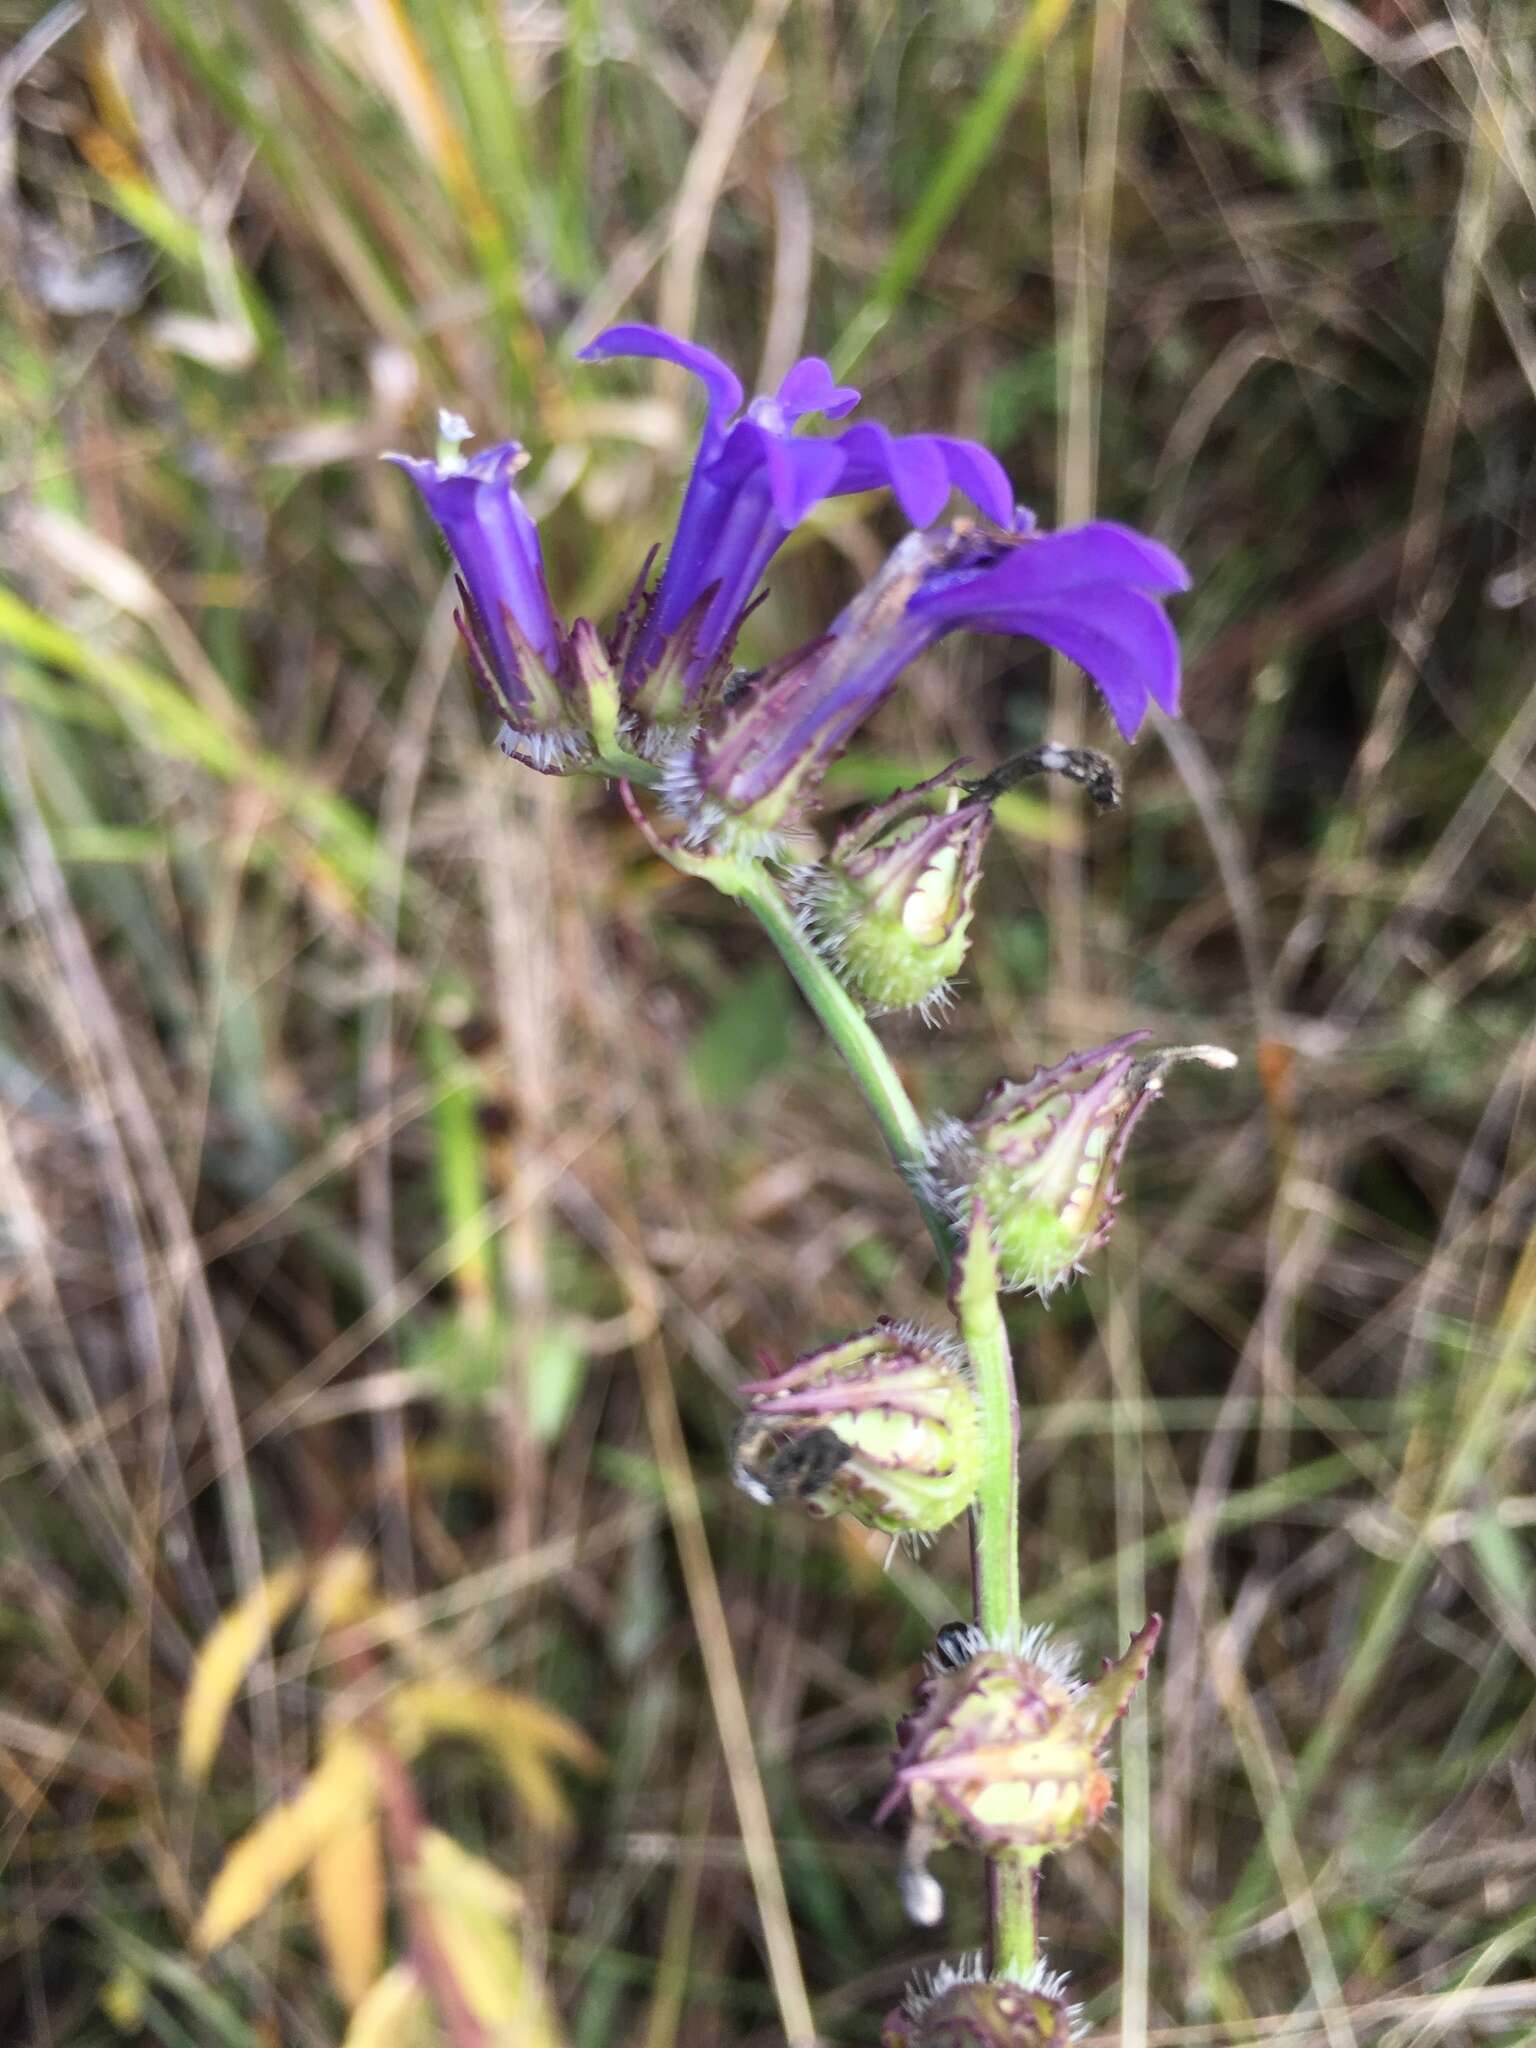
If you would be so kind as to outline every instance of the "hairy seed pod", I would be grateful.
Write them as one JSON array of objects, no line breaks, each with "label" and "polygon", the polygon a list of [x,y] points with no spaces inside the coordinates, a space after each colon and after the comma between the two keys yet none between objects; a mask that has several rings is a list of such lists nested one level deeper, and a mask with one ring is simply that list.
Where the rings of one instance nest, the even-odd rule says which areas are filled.
[{"label": "hairy seed pod", "polygon": [[872,808],[838,834],[823,864],[810,872],[802,884],[807,923],[846,986],[878,1012],[917,1007],[927,1016],[943,1008],[966,953],[983,850],[991,826],[992,806],[986,801],[961,802],[965,789],[955,776],[956,765]]},{"label": "hairy seed pod", "polygon": [[985,1977],[977,1964],[964,1964],[958,1969],[943,1965],[930,1983],[913,1988],[903,2005],[888,2016],[882,2029],[881,2048],[1066,2048],[1077,2036],[1077,2009],[1065,2002],[1066,1979],[1039,1967],[1024,1981]]},{"label": "hairy seed pod", "polygon": [[969,1122],[948,1119],[929,1135],[928,1174],[934,1188],[962,1223],[979,1197],[990,1222],[1003,1286],[1048,1294],[1080,1271],[1086,1258],[1107,1240],[1120,1199],[1116,1176],[1132,1131],[1145,1109],[1162,1094],[1167,1069],[1187,1059],[1222,1068],[1235,1065],[1235,1055],[1215,1045],[1169,1048],[1139,1055],[1132,1051],[1151,1034],[1139,1031],[1036,1071],[1026,1081],[998,1083]]},{"label": "hairy seed pod", "polygon": [[904,1807],[909,1816],[908,1873],[922,1873],[932,1848],[962,1843],[990,1855],[1040,1856],[1078,1841],[1100,1821],[1113,1791],[1102,1757],[1109,1734],[1144,1677],[1162,1623],[1156,1616],[1135,1636],[1123,1658],[1106,1665],[1099,1679],[1089,1684],[1074,1677],[1074,1656],[1052,1644],[1045,1630],[1030,1631],[1016,1648],[983,1645],[956,1668],[948,1656],[932,1659],[912,1712],[899,1728],[893,1782],[876,1819]]},{"label": "hairy seed pod", "polygon": [[979,1478],[980,1434],[976,1394],[961,1354],[954,1341],[881,1318],[872,1328],[799,1358],[786,1372],[741,1387],[748,1404],[733,1447],[733,1475],[741,1489],[762,1503],[797,1498],[817,1515],[848,1511],[866,1525],[893,1534],[926,1534],[940,1529],[971,1505]]}]

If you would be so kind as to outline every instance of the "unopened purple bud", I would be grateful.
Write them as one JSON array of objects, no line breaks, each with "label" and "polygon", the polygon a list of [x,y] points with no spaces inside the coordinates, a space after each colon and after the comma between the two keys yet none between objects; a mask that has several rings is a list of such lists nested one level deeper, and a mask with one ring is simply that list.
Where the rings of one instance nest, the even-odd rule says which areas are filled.
[{"label": "unopened purple bud", "polygon": [[1134,1053],[1150,1034],[1139,1030],[1088,1052],[1078,1053],[1019,1082],[999,1082],[967,1123],[952,1119],[936,1127],[929,1140],[929,1171],[935,1188],[963,1221],[979,1198],[990,1222],[1003,1286],[1048,1294],[1069,1279],[1109,1236],[1118,1202],[1117,1173],[1132,1130],[1145,1109],[1161,1095],[1167,1070],[1179,1061],[1196,1060],[1213,1067],[1232,1067],[1236,1057],[1224,1048],[1203,1045]]},{"label": "unopened purple bud", "polygon": [[749,1405],[733,1447],[733,1475],[743,1491],[763,1503],[797,1498],[818,1516],[847,1511],[869,1526],[893,1534],[925,1534],[938,1530],[972,1505],[980,1470],[980,1426],[976,1392],[955,1342],[883,1319],[872,1328],[804,1356],[783,1373],[741,1387]]}]

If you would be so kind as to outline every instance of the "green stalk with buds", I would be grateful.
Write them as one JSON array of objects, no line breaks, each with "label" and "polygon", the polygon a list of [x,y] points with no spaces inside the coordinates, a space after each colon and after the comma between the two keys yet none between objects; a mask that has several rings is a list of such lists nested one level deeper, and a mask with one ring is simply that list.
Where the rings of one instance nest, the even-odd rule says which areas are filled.
[{"label": "green stalk with buds", "polygon": [[[1102,1819],[1112,1795],[1104,1749],[1146,1674],[1162,1623],[1154,1615],[1093,1684],[1076,1677],[1076,1653],[1021,1623],[1018,1393],[1001,1298],[1010,1288],[1047,1294],[1070,1280],[1109,1234],[1117,1204],[1116,1171],[1133,1128],[1178,1060],[1231,1065],[1224,1049],[1204,1046],[1137,1053],[1148,1033],[1136,1033],[994,1089],[972,1120],[922,1125],[863,1008],[930,1007],[962,955],[992,802],[1021,773],[1063,766],[1105,803],[1119,800],[1109,764],[1080,750],[1045,748],[968,789],[969,803],[931,801],[946,775],[900,794],[839,834],[823,870],[791,876],[791,888],[817,915],[799,919],[768,869],[732,854],[696,854],[658,837],[629,788],[625,800],[658,854],[755,911],[838,1050],[922,1209],[946,1273],[957,1336],[882,1322],[739,1389],[747,1408],[731,1456],[736,1484],[765,1506],[793,1499],[818,1516],[844,1512],[889,1535],[921,1538],[970,1513],[976,1609],[972,1625],[946,1631],[898,1738],[894,1779],[876,1818],[907,1816],[901,1891],[910,1918],[929,1927],[943,1919],[945,1895],[927,1865],[937,1847],[971,1845],[988,1863],[989,1939],[987,1961],[945,1970],[886,2020],[882,2048],[1040,2048],[1074,2038],[1075,2015],[1062,1981],[1043,1967],[1036,1922],[1038,1871],[1045,1856],[1084,1837]],[[850,874],[863,883],[871,927],[853,944]],[[827,909],[851,923],[829,944]],[[947,821],[956,838],[938,840],[936,852],[931,821]]]},{"label": "green stalk with buds", "polygon": [[[896,435],[872,420],[806,436],[797,430],[812,416],[840,423],[860,400],[816,357],[792,365],[775,393],[747,400],[731,367],[693,342],[629,321],[599,334],[582,357],[666,360],[699,380],[707,403],[701,439],[660,575],[648,560],[610,631],[555,610],[536,526],[515,485],[527,457],[515,441],[466,456],[467,426],[448,414],[437,462],[399,457],[453,552],[462,602],[456,618],[471,671],[498,713],[500,750],[528,770],[618,779],[631,816],[658,855],[753,912],[837,1049],[923,1215],[949,1286],[950,1329],[877,1322],[740,1388],[745,1412],[730,1454],[734,1478],[755,1501],[850,1515],[893,1538],[922,1540],[968,1513],[973,1543],[974,1616],[943,1631],[898,1736],[891,1784],[879,1813],[903,1824],[902,1897],[915,1922],[937,1926],[945,1899],[927,1861],[942,1846],[970,1846],[987,1865],[991,1933],[986,1961],[947,1969],[885,2021],[883,2048],[1037,2048],[1072,2038],[1074,2013],[1039,1955],[1035,1892],[1041,1860],[1097,1825],[1111,1797],[1105,1745],[1146,1672],[1160,1624],[1154,1616],[1092,1684],[1077,1677],[1074,1653],[1021,1623],[1018,1400],[1001,1295],[1015,1289],[1047,1296],[1079,1272],[1112,1230],[1125,1145],[1177,1060],[1232,1064],[1219,1047],[1148,1050],[1141,1031],[998,1084],[971,1117],[924,1124],[870,1022],[891,1010],[942,1018],[970,944],[982,863],[998,798],[1026,775],[1064,775],[1102,809],[1119,801],[1116,774],[1100,753],[1046,743],[972,778],[958,762],[821,834],[816,823],[825,770],[923,652],[956,630],[1031,636],[1091,675],[1125,739],[1134,738],[1151,704],[1178,713],[1180,651],[1163,602],[1189,585],[1182,564],[1155,540],[1108,521],[1042,534],[987,448],[943,434]],[[735,667],[734,646],[777,547],[821,499],[885,487],[913,528],[824,632],[762,668]],[[973,509],[945,520],[957,492]]]}]

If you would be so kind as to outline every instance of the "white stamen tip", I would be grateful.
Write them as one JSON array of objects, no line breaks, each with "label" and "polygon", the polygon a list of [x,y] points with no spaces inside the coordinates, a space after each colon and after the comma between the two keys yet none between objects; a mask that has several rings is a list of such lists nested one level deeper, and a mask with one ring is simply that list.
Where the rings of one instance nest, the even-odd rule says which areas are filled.
[{"label": "white stamen tip", "polygon": [[1185,1049],[1187,1056],[1198,1060],[1215,1069],[1233,1069],[1239,1064],[1238,1055],[1229,1049],[1215,1045],[1196,1045]]},{"label": "white stamen tip", "polygon": [[463,415],[446,408],[440,408],[437,417],[438,433],[441,440],[455,446],[474,437],[475,432]]},{"label": "white stamen tip", "polygon": [[925,1927],[936,1927],[944,1916],[945,1902],[942,1887],[926,1868],[907,1867],[902,1870],[900,1877],[900,1890],[903,1906],[909,1918],[914,1924]]}]

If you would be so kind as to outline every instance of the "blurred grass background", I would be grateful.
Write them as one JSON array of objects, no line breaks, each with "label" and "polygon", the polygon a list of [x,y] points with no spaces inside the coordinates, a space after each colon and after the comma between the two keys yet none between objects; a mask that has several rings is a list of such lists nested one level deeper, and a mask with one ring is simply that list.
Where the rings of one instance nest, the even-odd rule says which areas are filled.
[{"label": "blurred grass background", "polygon": [[[762,1345],[784,1356],[879,1312],[933,1314],[931,1257],[859,1107],[754,929],[646,856],[607,791],[511,772],[455,657],[441,552],[381,450],[430,447],[439,403],[528,444],[553,583],[570,611],[610,614],[667,519],[693,431],[686,392],[572,364],[573,348],[621,312],[688,328],[764,383],[804,348],[830,354],[888,420],[985,436],[1044,518],[1129,517],[1187,556],[1188,719],[1136,748],[1119,818],[1019,799],[993,845],[969,986],[947,1030],[882,1026],[924,1110],[967,1109],[992,1078],[1139,1024],[1240,1050],[1235,1079],[1182,1078],[1142,1129],[1111,1254],[1048,1314],[1020,1305],[1029,1609],[1104,1653],[1152,1608],[1170,1617],[1148,1713],[1127,1727],[1115,1827],[1050,1867],[1044,1927],[1109,2042],[1507,2044],[1536,2039],[1533,1109],[1536,498],[1536,18],[1524,0],[1143,0],[675,6],[668,0],[125,0],[44,10],[0,0],[3,792],[0,1553],[2,2037],[32,2044],[332,2044],[346,2029],[296,1894],[208,1961],[188,1941],[221,1854],[311,1763],[320,1722],[369,1694],[371,1657],[285,1628],[259,1662],[201,1797],[177,1781],[176,1732],[198,1641],[273,1568],[364,1545],[382,1590],[374,1631],[417,1672],[473,1672],[559,1709],[606,1752],[604,1779],[565,1787],[575,1833],[550,1834],[473,1751],[449,1748],[419,1775],[428,1817],[519,1881],[518,1940],[573,2048],[767,2048],[802,1975],[827,2043],[870,2043],[912,1966],[980,1939],[975,1870],[953,1857],[943,1946],[900,1920],[893,1839],[870,1828],[892,1726],[934,1625],[967,1610],[964,1536],[889,1570],[859,1532],[762,1515],[725,1482],[732,1385]],[[838,772],[840,803],[951,757],[1107,730],[1082,681],[1016,644],[970,642],[928,659]],[[766,657],[817,630],[898,532],[877,500],[831,505],[782,560],[746,651]]]}]

